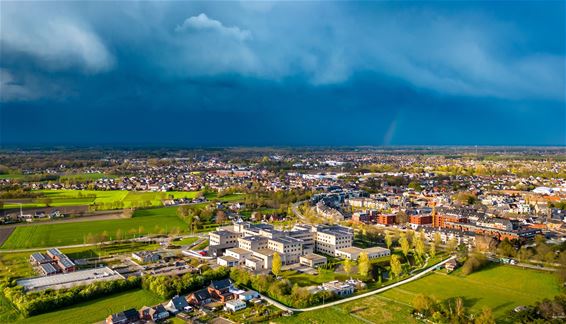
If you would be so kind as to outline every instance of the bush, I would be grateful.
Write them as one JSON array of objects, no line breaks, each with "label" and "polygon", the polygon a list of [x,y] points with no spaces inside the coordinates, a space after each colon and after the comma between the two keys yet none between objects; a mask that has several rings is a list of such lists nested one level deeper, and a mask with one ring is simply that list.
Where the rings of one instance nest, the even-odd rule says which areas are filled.
[{"label": "bush", "polygon": [[462,272],[464,275],[468,275],[484,267],[488,262],[487,258],[482,254],[476,253],[477,254],[470,255],[462,267]]}]

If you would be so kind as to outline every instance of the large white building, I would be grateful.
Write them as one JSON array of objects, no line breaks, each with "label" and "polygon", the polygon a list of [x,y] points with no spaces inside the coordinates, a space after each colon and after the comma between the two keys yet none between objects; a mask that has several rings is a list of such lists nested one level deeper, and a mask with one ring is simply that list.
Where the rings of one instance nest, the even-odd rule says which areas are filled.
[{"label": "large white building", "polygon": [[315,252],[323,253],[329,255],[336,256],[336,250],[351,247],[353,243],[353,230],[349,228],[335,225],[334,226],[322,225],[315,228]]},{"label": "large white building", "polygon": [[222,246],[225,255],[218,260],[219,264],[226,265],[242,265],[254,270],[260,271],[271,269],[274,254],[278,253],[284,265],[299,263],[302,257],[308,255],[310,259],[314,258],[322,260],[322,256],[313,253],[319,253],[353,259],[357,259],[362,250],[372,258],[384,256],[390,250],[379,248],[373,248],[364,250],[352,247],[354,234],[351,228],[335,225],[295,225],[293,229],[289,231],[276,230],[269,224],[253,224],[244,222],[235,224],[232,228],[226,228],[210,233],[211,248],[215,251]]}]

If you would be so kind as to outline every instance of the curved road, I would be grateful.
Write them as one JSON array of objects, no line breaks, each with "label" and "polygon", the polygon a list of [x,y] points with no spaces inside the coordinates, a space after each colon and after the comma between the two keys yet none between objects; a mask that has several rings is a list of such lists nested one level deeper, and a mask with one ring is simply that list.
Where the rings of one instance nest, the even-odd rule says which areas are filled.
[{"label": "curved road", "polygon": [[440,262],[413,276],[398,282],[379,289],[368,292],[360,295],[354,296],[348,298],[342,299],[328,303],[322,305],[299,309],[286,306],[272,299],[265,296],[261,295],[267,302],[283,310],[291,312],[302,312],[318,310],[324,308],[333,306],[374,295],[416,280],[434,270],[436,267],[444,265],[447,262],[455,258],[455,255]]}]

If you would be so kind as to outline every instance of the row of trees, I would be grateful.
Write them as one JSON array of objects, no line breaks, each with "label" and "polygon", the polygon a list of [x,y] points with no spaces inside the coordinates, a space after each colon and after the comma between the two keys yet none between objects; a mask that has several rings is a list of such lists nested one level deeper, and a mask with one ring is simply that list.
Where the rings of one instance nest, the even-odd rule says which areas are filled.
[{"label": "row of trees", "polygon": [[172,296],[181,294],[196,290],[213,280],[219,280],[228,277],[230,271],[225,267],[218,267],[220,268],[206,270],[201,274],[197,274],[187,273],[180,277],[174,276],[145,276],[142,285],[144,289],[151,291],[165,299],[172,297]]},{"label": "row of trees", "polygon": [[68,289],[52,290],[48,290],[26,293],[22,286],[18,286],[13,283],[9,285],[4,285],[3,290],[4,296],[26,317],[40,314],[71,305],[116,293],[142,287],[147,290],[151,291],[165,299],[177,294],[185,293],[199,289],[211,281],[228,277],[230,271],[225,267],[218,267],[220,268],[206,270],[201,274],[194,274],[188,273],[180,277],[174,276],[156,276],[136,277],[131,277],[125,279],[110,281],[100,281],[84,286],[80,286]]},{"label": "row of trees", "polygon": [[559,295],[554,297],[554,299],[545,299],[536,303],[534,306],[525,307],[518,311],[510,311],[508,315],[510,322],[519,323],[564,323],[564,319],[566,316],[566,295]]},{"label": "row of trees", "polygon": [[12,286],[4,287],[3,291],[4,295],[25,317],[40,314],[64,307],[115,293],[129,290],[139,288],[142,281],[140,277],[131,277],[125,279],[110,281],[100,281],[84,286],[58,290],[47,290],[39,292],[26,293],[22,286]]}]

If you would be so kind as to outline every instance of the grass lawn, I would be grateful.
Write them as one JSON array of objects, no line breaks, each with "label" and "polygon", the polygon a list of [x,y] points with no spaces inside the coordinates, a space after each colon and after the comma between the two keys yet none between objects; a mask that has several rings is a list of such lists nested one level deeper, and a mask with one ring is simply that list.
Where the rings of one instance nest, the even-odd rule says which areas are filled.
[{"label": "grass lawn", "polygon": [[[156,207],[162,206],[162,200],[172,197],[175,198],[196,198],[199,193],[195,191],[189,192],[141,192],[118,190],[101,191],[89,190],[41,190],[37,192],[43,193],[45,198],[51,198],[50,206],[54,207],[69,206],[78,206],[99,205],[97,209],[105,209],[118,208],[112,203],[121,202],[125,208],[140,206],[144,202],[149,202],[149,206]],[[45,207],[45,205],[39,201],[32,201],[21,204],[23,208],[30,208]],[[19,208],[20,204],[5,204],[3,208]],[[99,174],[91,174],[91,176],[96,175],[103,176]]]},{"label": "grass lawn", "polygon": [[376,296],[372,296],[359,300],[343,304],[330,307],[315,311],[299,313],[289,317],[282,317],[275,320],[278,323],[327,323],[331,324],[336,323],[368,323],[368,321],[376,323],[417,323],[410,314],[412,310],[410,306],[398,303]]},{"label": "grass lawn", "polygon": [[207,247],[209,246],[209,241],[208,239],[203,242],[197,245],[190,249],[192,250],[199,251],[197,250],[202,250]]},{"label": "grass lawn", "polygon": [[16,173],[12,174],[0,174],[0,179],[21,179],[25,177],[25,176],[21,174],[17,174]]},{"label": "grass lawn", "polygon": [[0,293],[0,323],[11,323],[15,321],[16,320],[21,318],[21,315],[17,309],[5,298],[3,294]]},{"label": "grass lawn", "polygon": [[240,201],[244,200],[245,196],[245,194],[236,193],[234,194],[228,194],[221,197],[217,197],[217,193],[213,192],[205,194],[205,197],[209,200],[216,200],[224,202],[231,202]]},{"label": "grass lawn", "polygon": [[410,305],[416,294],[425,293],[438,299],[442,300],[452,297],[462,297],[466,306],[474,312],[479,312],[483,306],[491,307],[496,317],[501,318],[510,310],[520,305],[529,305],[544,298],[550,298],[560,293],[560,289],[553,275],[542,271],[526,270],[509,266],[493,265],[485,269],[467,276],[462,276],[458,270],[450,275],[435,273],[413,282],[385,292],[381,296],[396,300]]},{"label": "grass lawn", "polygon": [[[457,271],[449,275],[441,273],[434,273],[418,280],[370,297],[311,312],[299,313],[290,317],[282,317],[275,321],[279,323],[361,323],[365,320],[380,323],[416,323],[415,319],[411,317],[411,302],[417,294],[423,293],[442,300],[453,297],[463,297],[466,306],[473,312],[479,312],[483,306],[490,307],[498,319],[504,321],[507,312],[517,306],[522,305],[531,305],[544,298],[551,298],[561,292],[553,274],[534,270],[527,270],[509,266],[494,265],[465,277]],[[332,277],[325,273],[321,278],[314,277],[309,279],[300,280],[296,282],[307,284]],[[304,275],[296,275],[295,279],[301,279]]]},{"label": "grass lawn", "polygon": [[145,305],[150,306],[162,302],[161,298],[147,290],[139,290],[131,291],[117,294],[87,302],[82,303],[53,312],[39,315],[23,319],[17,323],[40,323],[44,324],[51,323],[93,323],[102,321],[109,315],[132,307],[138,309]]},{"label": "grass lawn", "polygon": [[[299,286],[304,287],[316,285],[335,280],[346,280],[350,278],[349,276],[343,273],[337,273],[331,270],[319,269],[318,271],[318,275],[312,275],[303,273],[299,273],[295,271],[287,271],[282,273],[283,277],[289,280],[294,284],[298,284]],[[357,277],[354,273],[352,277]]]},{"label": "grass lawn", "polygon": [[118,178],[115,176],[111,175],[107,175],[103,173],[79,173],[77,174],[70,174],[62,175],[59,179],[60,182],[71,181],[79,181],[96,180],[105,178],[109,179]]},{"label": "grass lawn", "polygon": [[21,252],[17,253],[0,253],[0,280],[9,277],[27,277],[36,275],[33,270],[32,266],[29,262],[29,257],[34,252]]},{"label": "grass lawn", "polygon": [[177,246],[182,246],[189,245],[193,243],[199,239],[196,237],[188,237],[177,241],[174,241],[171,243]]},{"label": "grass lawn", "polygon": [[33,248],[81,244],[85,243],[85,239],[89,233],[95,235],[106,232],[109,238],[115,237],[117,230],[120,229],[126,238],[132,237],[138,234],[155,234],[172,230],[174,228],[178,228],[183,231],[187,231],[187,226],[176,214],[176,207],[161,208],[135,211],[134,217],[128,219],[108,220],[103,220],[84,222],[52,224],[43,224],[39,225],[17,227],[7,240],[6,240],[0,249],[14,249]]}]

